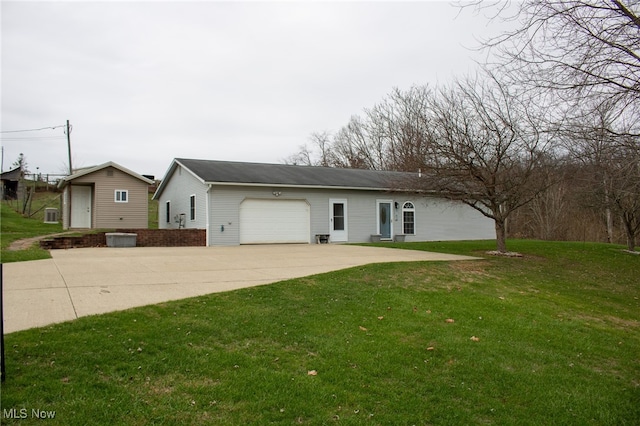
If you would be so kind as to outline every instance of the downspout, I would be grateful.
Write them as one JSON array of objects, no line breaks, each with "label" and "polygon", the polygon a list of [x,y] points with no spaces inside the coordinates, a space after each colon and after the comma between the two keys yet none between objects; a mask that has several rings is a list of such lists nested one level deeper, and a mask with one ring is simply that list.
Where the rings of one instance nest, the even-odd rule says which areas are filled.
[{"label": "downspout", "polygon": [[209,247],[210,245],[210,192],[212,188],[212,184],[208,184],[208,187],[206,193],[206,221],[205,225],[206,235],[206,246]]}]

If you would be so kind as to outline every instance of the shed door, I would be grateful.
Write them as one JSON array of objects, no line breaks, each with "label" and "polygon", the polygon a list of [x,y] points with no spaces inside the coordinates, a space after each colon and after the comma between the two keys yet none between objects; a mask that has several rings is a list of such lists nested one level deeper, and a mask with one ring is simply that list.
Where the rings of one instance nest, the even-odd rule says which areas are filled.
[{"label": "shed door", "polygon": [[298,243],[310,243],[310,208],[307,202],[302,200],[247,199],[240,204],[240,244]]},{"label": "shed door", "polygon": [[79,186],[75,185],[71,187],[71,219],[70,228],[91,228],[91,204],[92,188],[89,186]]}]

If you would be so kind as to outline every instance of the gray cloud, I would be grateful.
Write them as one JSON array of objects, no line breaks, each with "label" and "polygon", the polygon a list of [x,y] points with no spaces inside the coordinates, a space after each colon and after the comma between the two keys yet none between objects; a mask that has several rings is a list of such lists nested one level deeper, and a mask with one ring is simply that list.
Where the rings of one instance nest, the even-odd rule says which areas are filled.
[{"label": "gray cloud", "polygon": [[[413,84],[434,84],[471,71],[478,54],[466,48],[475,45],[474,37],[492,30],[484,20],[466,12],[457,17],[457,9],[444,2],[245,2],[2,2],[2,130],[27,129],[62,124],[68,119],[73,123],[72,142],[75,166],[88,166],[113,160],[138,172],[160,176],[175,156],[244,161],[277,162],[294,152],[314,131],[337,130],[353,115],[381,100],[393,87],[407,88]],[[3,135],[6,168],[23,151],[32,170],[55,174],[63,170],[67,157],[65,137],[61,129],[35,133]]]}]

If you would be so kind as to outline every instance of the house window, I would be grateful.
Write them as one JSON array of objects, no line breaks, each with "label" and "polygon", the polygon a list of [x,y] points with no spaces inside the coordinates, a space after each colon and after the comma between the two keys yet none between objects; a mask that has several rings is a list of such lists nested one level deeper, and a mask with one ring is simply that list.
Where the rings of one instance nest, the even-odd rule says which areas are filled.
[{"label": "house window", "polygon": [[406,234],[411,235],[415,234],[415,207],[413,203],[409,202],[405,202],[402,207],[403,229],[403,233]]},{"label": "house window", "polygon": [[191,195],[190,198],[190,220],[193,221],[196,219],[196,197],[195,195]]},{"label": "house window", "polygon": [[166,204],[166,223],[170,223],[171,221],[171,210],[170,201],[167,201]]},{"label": "house window", "polygon": [[122,203],[127,203],[129,198],[128,195],[128,190],[117,190],[119,189],[115,190],[115,202]]}]

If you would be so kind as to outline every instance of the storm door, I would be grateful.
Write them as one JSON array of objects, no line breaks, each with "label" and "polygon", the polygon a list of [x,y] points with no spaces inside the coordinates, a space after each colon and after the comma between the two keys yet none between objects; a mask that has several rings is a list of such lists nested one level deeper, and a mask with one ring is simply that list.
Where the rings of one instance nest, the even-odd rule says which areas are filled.
[{"label": "storm door", "polygon": [[344,242],[348,241],[347,199],[330,199],[329,213],[330,221],[330,242]]}]

